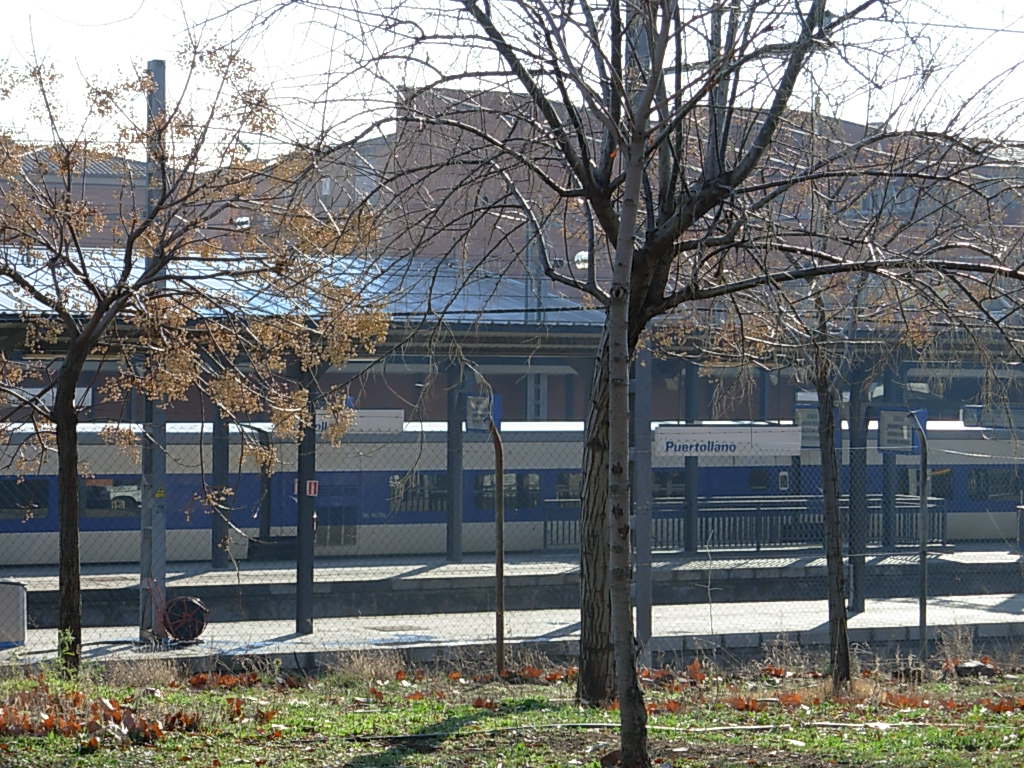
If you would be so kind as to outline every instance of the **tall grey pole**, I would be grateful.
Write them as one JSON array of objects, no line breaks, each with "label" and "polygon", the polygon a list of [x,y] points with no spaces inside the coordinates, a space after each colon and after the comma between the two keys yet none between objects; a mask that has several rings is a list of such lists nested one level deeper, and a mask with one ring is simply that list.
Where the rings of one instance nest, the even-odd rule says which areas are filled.
[{"label": "tall grey pole", "polygon": [[918,522],[919,556],[919,627],[920,643],[919,654],[922,665],[926,665],[928,657],[927,613],[928,580],[927,563],[928,525],[928,490],[929,483],[927,437],[925,427],[920,418],[920,412],[915,411],[908,414],[908,418],[912,419],[920,437],[919,517]]},{"label": "tall grey pole", "polygon": [[303,428],[298,450],[297,472],[298,490],[297,558],[296,585],[296,634],[313,634],[314,535],[315,497],[310,494],[312,483],[316,475],[316,404],[310,381],[307,403],[308,413],[308,424]]},{"label": "tall grey pole", "polygon": [[[271,519],[273,504],[272,474],[268,468],[261,466],[260,475],[259,528],[259,538],[264,541],[268,540],[271,534]],[[263,431],[259,431],[259,440],[262,447],[269,450],[271,446],[270,433]]]},{"label": "tall grey pole", "polygon": [[[896,457],[893,451],[885,450],[882,454],[882,490],[881,505],[882,527],[882,546],[885,551],[889,551],[896,545],[896,517],[895,512],[896,474],[897,470]],[[892,370],[887,367],[883,373],[883,402],[891,406],[895,401],[895,386]]]},{"label": "tall grey pole", "polygon": [[[140,641],[167,638],[164,619],[166,568],[166,411],[148,398],[144,405],[142,460],[140,534]],[[165,61],[152,59],[146,66],[154,85],[147,98],[147,128],[148,132],[146,210],[147,217],[152,217],[158,204],[160,179],[159,166],[161,149],[160,124],[166,109],[166,84]],[[145,269],[149,271],[162,254],[158,243],[154,253],[146,256]],[[153,282],[155,292],[163,291],[164,280]]]},{"label": "tall grey pole", "polygon": [[463,426],[465,403],[465,397],[463,391],[463,368],[458,362],[452,361],[448,366],[446,379],[447,391],[447,454],[446,458],[448,503],[446,537],[446,555],[449,562],[461,562],[463,558],[463,473],[464,445]]},{"label": "tall grey pole", "polygon": [[505,660],[505,587],[504,570],[505,556],[504,533],[504,458],[503,445],[500,432],[492,419],[489,419],[489,429],[495,453],[495,481],[494,485],[495,499],[495,579],[496,600],[495,605],[496,671],[499,677],[504,676],[506,667]]},{"label": "tall grey pole", "polygon": [[[685,552],[696,552],[698,531],[698,460],[696,456],[687,456],[684,461],[685,475],[685,509],[683,547]],[[698,401],[698,369],[695,361],[686,361],[685,366],[685,421],[688,426],[694,425],[697,419]]]},{"label": "tall grey pole", "polygon": [[770,397],[769,399],[770,379],[769,371],[765,368],[759,369],[759,388],[758,419],[767,423],[768,419]]},{"label": "tall grey pole", "polygon": [[636,351],[634,365],[632,414],[633,418],[633,472],[631,493],[634,516],[635,569],[636,639],[638,643],[641,663],[649,666],[651,662],[652,612],[653,591],[652,582],[652,486],[651,425],[652,356],[648,347]]},{"label": "tall grey pole", "polygon": [[849,522],[849,549],[851,569],[848,610],[852,614],[864,612],[866,581],[866,554],[868,535],[867,483],[867,409],[866,372],[861,369],[854,371],[850,378],[849,429],[849,494],[848,498]]},{"label": "tall grey pole", "polygon": [[[212,476],[211,485],[219,495],[218,503],[225,502],[230,498],[222,494],[228,486],[229,445],[228,425],[219,406],[213,405],[212,444]],[[230,560],[227,547],[229,532],[229,527],[226,509],[214,509],[212,513],[211,528],[211,568],[228,568]]]}]

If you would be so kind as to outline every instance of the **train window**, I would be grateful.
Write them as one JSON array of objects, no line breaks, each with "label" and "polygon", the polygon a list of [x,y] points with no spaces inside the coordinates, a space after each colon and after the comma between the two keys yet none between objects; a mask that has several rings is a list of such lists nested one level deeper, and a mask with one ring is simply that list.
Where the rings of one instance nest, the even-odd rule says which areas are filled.
[{"label": "train window", "polygon": [[0,478],[0,519],[25,521],[47,517],[49,512],[48,495],[48,480],[44,478],[24,477],[22,478],[8,476]]},{"label": "train window", "polygon": [[357,508],[350,506],[317,506],[317,526],[315,540],[316,545],[329,547],[346,546],[354,546],[357,542]]},{"label": "train window", "polygon": [[685,494],[685,470],[681,469],[654,469],[653,498],[659,499],[670,498],[682,498]]},{"label": "train window", "polygon": [[582,485],[582,473],[578,472],[559,472],[556,477],[555,488],[555,500],[579,501],[581,497]]},{"label": "train window", "polygon": [[446,475],[442,472],[410,472],[391,475],[388,480],[389,494],[389,508],[391,513],[425,513],[447,509],[447,498]]},{"label": "train window", "polygon": [[531,472],[521,472],[517,474],[518,488],[518,504],[520,508],[536,508],[540,503],[540,474]]},{"label": "train window", "polygon": [[[490,473],[477,476],[475,486],[475,505],[477,509],[488,510],[493,510],[495,505],[495,473]],[[517,504],[516,473],[504,473],[503,486],[505,509],[510,512]]]},{"label": "train window", "polygon": [[766,490],[770,489],[771,485],[770,473],[768,468],[756,467],[749,470],[749,490]]},{"label": "train window", "polygon": [[969,468],[967,486],[969,498],[977,500],[1017,500],[1018,486],[1015,471],[1011,468],[997,467]]},{"label": "train window", "polygon": [[83,481],[82,496],[82,514],[86,517],[134,517],[139,515],[141,503],[141,488],[139,484],[120,483],[111,478],[88,478]]},{"label": "train window", "polygon": [[929,473],[930,481],[930,496],[948,499],[953,497],[953,469],[950,467],[932,469]]}]

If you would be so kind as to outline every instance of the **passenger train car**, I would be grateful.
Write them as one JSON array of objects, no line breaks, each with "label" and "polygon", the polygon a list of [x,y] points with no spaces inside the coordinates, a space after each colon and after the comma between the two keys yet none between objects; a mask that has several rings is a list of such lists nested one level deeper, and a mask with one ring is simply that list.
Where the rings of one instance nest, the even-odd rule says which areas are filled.
[{"label": "passenger train car", "polygon": [[[321,556],[443,553],[447,504],[445,424],[408,422],[399,434],[348,434],[339,446],[320,443],[317,450],[316,547]],[[946,540],[1016,540],[1024,448],[1006,432],[948,422],[929,423],[931,494],[944,504]],[[510,550],[535,550],[568,542],[558,538],[578,515],[581,484],[582,424],[577,422],[511,422],[503,426],[505,449],[506,547]],[[83,562],[130,562],[139,559],[141,491],[138,459],[100,440],[99,425],[81,425],[81,537]],[[51,455],[39,468],[14,471],[20,444],[16,432],[5,452],[0,478],[0,565],[56,564],[58,531],[56,461]],[[245,559],[261,528],[273,536],[294,536],[297,506],[294,446],[279,446],[280,468],[265,479],[237,431],[232,434],[229,507],[234,528],[229,545],[233,556]],[[211,552],[210,515],[201,502],[203,481],[210,481],[211,450],[209,425],[186,424],[169,427],[166,495],[169,561],[208,560]],[[785,498],[821,494],[817,450],[803,450],[800,457],[776,456],[701,459],[698,472],[700,497]],[[493,550],[494,483],[492,446],[485,434],[467,433],[464,454],[464,547],[467,552]],[[655,457],[653,475],[655,524],[676,522],[684,515],[685,477],[681,459]],[[917,494],[917,456],[897,455],[896,493]],[[869,447],[868,493],[881,491],[880,452]],[[848,448],[843,448],[844,485],[847,481]]]}]

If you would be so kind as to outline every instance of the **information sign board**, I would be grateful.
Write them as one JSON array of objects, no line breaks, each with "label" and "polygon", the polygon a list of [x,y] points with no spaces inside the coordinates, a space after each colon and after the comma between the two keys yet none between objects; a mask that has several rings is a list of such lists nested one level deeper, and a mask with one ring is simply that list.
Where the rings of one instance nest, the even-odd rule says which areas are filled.
[{"label": "information sign board", "polygon": [[811,404],[797,403],[794,412],[794,418],[801,432],[801,445],[803,449],[813,449],[820,448],[820,435],[819,431],[820,419],[819,411],[816,403]]},{"label": "information sign board", "polygon": [[912,453],[919,451],[920,441],[918,423],[918,417],[922,425],[926,428],[927,420],[927,413],[923,410],[909,411],[905,408],[892,408],[880,407],[878,411],[878,428],[877,432],[878,450],[883,452],[887,451],[892,452]]},{"label": "information sign board", "polygon": [[[813,449],[820,449],[820,410],[816,401],[805,401],[796,402],[794,412],[794,419],[801,431],[801,445],[804,450]],[[842,446],[842,431],[841,412],[839,408],[833,408],[834,437],[834,443],[837,450]]]},{"label": "information sign board", "polygon": [[466,429],[470,431],[489,431],[491,422],[500,430],[501,422],[501,401],[499,395],[472,395],[466,397]]}]

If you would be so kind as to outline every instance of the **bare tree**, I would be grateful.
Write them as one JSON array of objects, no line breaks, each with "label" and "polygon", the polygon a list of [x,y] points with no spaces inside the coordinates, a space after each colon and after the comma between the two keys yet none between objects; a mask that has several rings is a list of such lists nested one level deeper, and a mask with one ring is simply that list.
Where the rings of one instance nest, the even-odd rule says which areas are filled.
[{"label": "bare tree", "polygon": [[[763,286],[772,287],[843,272],[956,269],[955,244],[946,240],[905,256],[902,227],[835,233],[816,243],[813,223],[786,212],[787,192],[827,178],[857,190],[865,179],[926,179],[933,172],[902,150],[925,133],[958,159],[943,177],[967,174],[985,152],[960,140],[963,126],[952,122],[924,132],[887,111],[845,129],[838,139],[811,156],[807,126],[793,107],[808,104],[799,94],[816,56],[874,89],[895,81],[910,89],[935,67],[928,54],[893,38],[896,2],[864,0],[827,13],[827,2],[675,2],[555,4],[533,0],[396,3],[375,7],[309,2],[278,4],[260,22],[294,7],[330,18],[334,29],[356,29],[346,50],[353,68],[335,67],[329,81],[346,83],[346,94],[327,88],[324,104],[358,106],[358,124],[328,126],[319,140],[325,151],[361,159],[370,188],[361,198],[383,213],[382,238],[403,253],[433,252],[463,258],[469,271],[485,261],[511,270],[520,251],[528,276],[537,257],[540,271],[570,295],[583,296],[607,310],[605,334],[594,370],[585,444],[582,520],[582,604],[579,699],[596,704],[620,695],[624,765],[644,765],[642,699],[635,692],[629,612],[628,494],[623,482],[626,435],[623,368],[651,320],[670,311]],[[539,254],[517,247],[510,232],[495,225],[512,210]],[[537,237],[557,221],[557,237]]]}]

